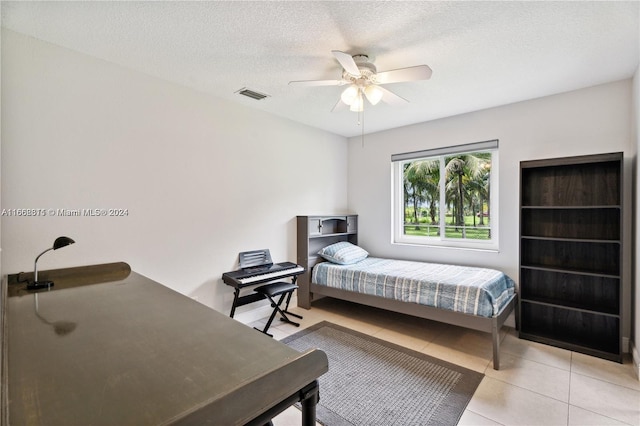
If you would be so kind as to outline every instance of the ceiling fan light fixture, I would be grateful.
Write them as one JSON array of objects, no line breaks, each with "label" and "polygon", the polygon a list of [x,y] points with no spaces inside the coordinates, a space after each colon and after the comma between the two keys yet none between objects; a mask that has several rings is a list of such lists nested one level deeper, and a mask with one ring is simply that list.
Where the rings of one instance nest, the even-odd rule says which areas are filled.
[{"label": "ceiling fan light fixture", "polygon": [[351,85],[350,85],[342,92],[341,96],[341,100],[346,104],[351,106],[356,100],[357,99],[359,94],[359,90],[357,86],[353,84]]},{"label": "ceiling fan light fixture", "polygon": [[377,105],[375,104],[379,103],[383,96],[383,92],[378,86],[374,85],[368,85],[364,90],[365,95],[367,99],[372,105]]},{"label": "ceiling fan light fixture", "polygon": [[342,78],[338,80],[314,80],[290,81],[289,85],[314,86],[347,86],[342,92],[340,98],[331,111],[337,111],[340,105],[343,110],[345,105],[350,107],[351,111],[360,112],[364,111],[364,97],[372,105],[377,105],[380,101],[395,106],[405,104],[409,101],[382,87],[386,84],[408,82],[422,80],[427,80],[431,77],[432,71],[428,65],[419,65],[379,72],[366,54],[351,55],[343,51],[332,50],[333,55],[342,68]]},{"label": "ceiling fan light fixture", "polygon": [[364,104],[362,94],[358,92],[358,95],[350,106],[350,111],[356,112],[360,112],[363,111]]}]

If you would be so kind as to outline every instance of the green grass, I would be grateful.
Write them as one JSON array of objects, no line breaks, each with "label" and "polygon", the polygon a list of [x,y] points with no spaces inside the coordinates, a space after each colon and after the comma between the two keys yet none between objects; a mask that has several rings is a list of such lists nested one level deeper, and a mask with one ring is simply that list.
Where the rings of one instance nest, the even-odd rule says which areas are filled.
[{"label": "green grass", "polygon": [[[445,238],[460,238],[484,240],[490,239],[489,234],[489,219],[484,217],[484,225],[479,226],[479,218],[476,217],[476,226],[473,225],[474,216],[465,216],[464,234],[462,227],[456,227],[452,225],[453,219],[449,215],[446,220],[445,231]],[[416,236],[427,236],[436,237],[440,235],[439,226],[428,223],[426,217],[422,220],[417,225],[410,222],[405,222],[404,231],[405,235]]]}]

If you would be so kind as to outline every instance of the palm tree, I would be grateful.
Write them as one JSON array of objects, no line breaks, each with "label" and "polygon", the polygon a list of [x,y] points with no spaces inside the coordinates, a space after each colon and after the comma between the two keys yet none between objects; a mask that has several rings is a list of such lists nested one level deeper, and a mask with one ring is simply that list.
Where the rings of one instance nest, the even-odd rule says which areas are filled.
[{"label": "palm tree", "polygon": [[[467,153],[445,157],[445,196],[444,205],[453,213],[453,223],[458,230],[462,229],[462,237],[466,238],[465,223],[465,214],[473,214],[474,228],[476,225],[476,209],[478,205],[482,214],[484,202],[489,200],[489,179],[491,167],[491,153]],[[420,205],[425,202],[429,203],[429,214],[432,224],[439,223],[438,207],[441,203],[440,196],[440,161],[436,159],[412,161],[404,165],[405,212],[409,212],[409,204],[413,203],[413,209],[411,223],[416,224],[416,231],[418,229]],[[481,214],[480,224],[484,224],[484,215]]]},{"label": "palm tree", "polygon": [[[414,215],[414,222],[418,223],[417,211],[420,203],[425,201],[429,202],[429,213],[432,223],[437,223],[436,214],[436,205],[439,199],[439,177],[440,173],[438,160],[421,160],[407,164],[404,171],[405,187],[408,181],[413,191]],[[408,195],[407,190],[404,195]]]},{"label": "palm tree", "polygon": [[[479,225],[484,225],[484,218],[485,216],[483,207],[485,201],[490,201],[490,181],[491,167],[490,163],[485,163],[483,169],[477,179],[472,182],[472,190],[477,198],[480,209],[480,218]],[[489,215],[490,206],[490,202],[487,206],[487,215]]]},{"label": "palm tree", "polygon": [[466,153],[447,157],[445,160],[445,169],[447,196],[447,202],[452,204],[454,216],[454,224],[459,227],[464,227],[464,204],[465,200],[471,200],[473,196],[473,189],[478,187],[478,182],[487,171],[486,164],[490,165],[491,153]]}]

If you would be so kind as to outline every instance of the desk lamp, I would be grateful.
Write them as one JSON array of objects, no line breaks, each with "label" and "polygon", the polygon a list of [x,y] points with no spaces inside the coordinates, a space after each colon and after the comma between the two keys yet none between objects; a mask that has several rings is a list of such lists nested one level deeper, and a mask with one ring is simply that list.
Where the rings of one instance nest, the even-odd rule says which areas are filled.
[{"label": "desk lamp", "polygon": [[51,281],[38,281],[38,276],[37,263],[40,257],[47,252],[51,250],[56,250],[74,243],[76,242],[72,239],[66,236],[62,236],[57,238],[54,242],[53,247],[47,249],[38,255],[35,260],[34,265],[34,283],[27,283],[27,290],[35,290],[52,287],[55,284]]}]

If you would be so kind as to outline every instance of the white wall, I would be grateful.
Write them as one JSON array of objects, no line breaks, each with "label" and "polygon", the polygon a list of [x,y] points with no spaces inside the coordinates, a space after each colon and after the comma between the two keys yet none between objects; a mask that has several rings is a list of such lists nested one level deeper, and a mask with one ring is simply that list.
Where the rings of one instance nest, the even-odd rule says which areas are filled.
[{"label": "white wall", "polygon": [[632,105],[633,117],[632,124],[633,140],[636,150],[636,154],[634,164],[634,206],[635,210],[634,221],[635,230],[633,285],[632,298],[634,302],[632,310],[633,324],[632,329],[633,357],[635,366],[635,370],[640,380],[640,290],[638,287],[638,280],[639,272],[637,266],[640,261],[640,186],[638,183],[638,160],[637,153],[640,152],[640,68],[639,66],[634,75],[632,93],[633,100]]},{"label": "white wall", "polygon": [[[625,151],[625,183],[624,194],[627,201],[624,206],[625,226],[624,284],[623,295],[625,320],[622,333],[628,338],[630,330],[631,257],[631,202],[632,160],[630,156],[631,136],[631,79],[595,87],[405,127],[364,136],[364,147],[360,136],[349,139],[349,210],[359,214],[359,243],[374,255],[387,257],[484,266],[500,269],[518,281],[519,189],[519,162],[525,160]],[[400,245],[391,244],[391,193],[390,156],[394,154],[481,141],[499,138],[499,252],[479,251]]]},{"label": "white wall", "polygon": [[43,255],[38,266],[42,269],[126,260],[133,269],[221,311],[228,312],[233,291],[221,281],[221,273],[237,268],[238,252],[269,247],[275,261],[295,260],[295,215],[346,210],[347,142],[344,138],[225,101],[100,60],[8,31],[2,30],[2,207],[55,209],[128,208],[127,217],[2,217],[2,265],[4,274],[33,270],[33,258],[61,234],[74,238],[77,244]]}]

